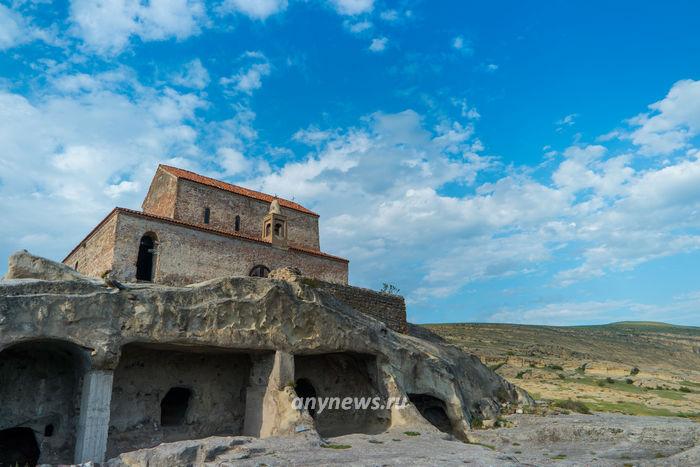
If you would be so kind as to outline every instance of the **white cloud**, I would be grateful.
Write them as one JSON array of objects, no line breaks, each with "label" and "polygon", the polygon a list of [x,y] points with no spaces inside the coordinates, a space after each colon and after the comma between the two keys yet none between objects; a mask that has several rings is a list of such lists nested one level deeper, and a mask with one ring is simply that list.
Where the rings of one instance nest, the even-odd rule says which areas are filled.
[{"label": "white cloud", "polygon": [[355,34],[359,34],[368,30],[372,28],[373,24],[369,21],[363,20],[365,21],[351,22],[346,20],[343,25],[351,32]]},{"label": "white cloud", "polygon": [[696,292],[675,296],[666,304],[662,305],[641,303],[630,300],[575,301],[555,302],[539,306],[497,311],[488,318],[489,322],[524,324],[556,325],[605,324],[610,322],[610,317],[614,316],[616,321],[661,321],[682,324],[697,321],[697,311],[700,306],[700,292]]},{"label": "white cloud", "polygon": [[174,75],[173,74],[172,81],[173,83],[180,86],[196,89],[203,89],[210,83],[210,77],[208,72],[199,59],[194,59],[183,66],[182,70]]},{"label": "white cloud", "polygon": [[388,39],[385,37],[381,37],[377,38],[374,38],[371,42],[370,47],[369,45],[369,50],[373,52],[381,52],[385,50],[388,42]]},{"label": "white cloud", "polygon": [[382,11],[380,14],[380,18],[385,21],[390,22],[394,22],[398,20],[399,18],[399,13],[397,10],[393,9],[389,9],[389,10]]},{"label": "white cloud", "polygon": [[[171,90],[146,88],[131,79],[131,73],[121,72],[92,75],[91,80],[69,75],[48,78],[57,84],[31,99],[0,89],[0,144],[3,148],[0,190],[0,213],[14,221],[0,224],[3,251],[31,246],[22,243],[27,232],[42,232],[52,240],[37,245],[37,253],[60,259],[76,241],[116,204],[134,208],[138,207],[155,168],[159,162],[181,163],[186,158],[201,157],[197,147],[196,110],[205,104],[196,96]],[[122,76],[118,86],[131,88],[134,94],[127,96],[114,91],[116,76]],[[72,82],[83,85],[65,85]]]},{"label": "white cloud", "polygon": [[223,175],[227,177],[235,175],[239,176],[251,170],[253,165],[250,160],[245,157],[240,151],[232,148],[225,147],[218,150],[218,155],[219,165],[225,170]]},{"label": "white cloud", "polygon": [[53,31],[40,28],[31,24],[31,20],[23,16],[19,11],[9,8],[0,3],[0,51],[29,43],[35,40],[40,40],[51,45],[60,45],[60,41],[55,36]]},{"label": "white cloud", "polygon": [[0,50],[8,49],[24,41],[24,29],[23,20],[21,16],[0,3]]},{"label": "white cloud", "polygon": [[[408,283],[409,297],[413,302],[453,293],[471,282],[509,276],[534,274],[555,263],[567,267],[549,275],[555,287],[618,271],[627,271],[655,258],[700,250],[700,161],[697,150],[688,152],[683,158],[657,166],[635,163],[641,157],[633,152],[613,152],[602,144],[574,145],[560,152],[547,148],[547,153],[561,154],[561,159],[550,159],[551,177],[535,176],[530,167],[502,167],[497,160],[481,155],[483,148],[468,117],[471,109],[464,100],[453,100],[467,122],[444,120],[428,130],[417,113],[408,111],[397,114],[375,114],[369,117],[367,126],[343,130],[310,128],[297,133],[294,138],[317,149],[306,161],[292,162],[253,181],[261,190],[279,190],[280,186],[294,187],[290,194],[312,205],[324,215],[323,234],[329,249],[353,258],[356,277],[390,275],[397,283]],[[445,185],[471,187],[460,194],[441,193]],[[478,183],[479,174],[490,172],[495,181]],[[407,262],[415,267],[406,271]]]},{"label": "white cloud", "polygon": [[650,112],[641,114],[630,120],[630,124],[636,128],[627,136],[632,142],[640,147],[640,153],[647,155],[667,155],[681,149],[687,148],[688,142],[700,133],[700,81],[683,80],[675,83],[665,98],[649,106]]},{"label": "white cloud", "polygon": [[562,117],[561,119],[560,119],[555,123],[557,127],[557,131],[561,131],[566,127],[570,127],[575,125],[578,114],[574,113]]},{"label": "white cloud", "polygon": [[224,0],[220,7],[222,12],[239,12],[251,18],[259,20],[264,20],[271,16],[286,10],[288,4],[288,0]]},{"label": "white cloud", "polygon": [[326,130],[325,131],[312,126],[306,129],[298,130],[293,136],[293,140],[309,145],[315,145],[323,143],[329,140],[331,137],[336,136],[333,132]]},{"label": "white cloud", "polygon": [[262,88],[262,78],[271,74],[271,67],[265,56],[261,52],[254,52],[248,52],[242,57],[246,60],[254,60],[257,62],[246,66],[238,73],[230,77],[220,79],[220,83],[225,87],[232,86],[235,91],[250,95],[256,90]]},{"label": "white cloud", "polygon": [[471,42],[466,39],[461,35],[455,37],[452,41],[452,47],[457,50],[466,55],[473,55],[474,51],[472,47]]},{"label": "white cloud", "polygon": [[330,2],[337,12],[343,15],[355,16],[363,13],[367,13],[373,11],[374,0],[330,0]]},{"label": "white cloud", "polygon": [[200,27],[206,18],[204,1],[200,0],[152,0],[147,3],[136,0],[71,0],[70,13],[74,34],[81,38],[90,49],[99,53],[112,54],[118,53],[128,46],[132,36],[138,37],[143,41],[155,41],[175,38],[181,40],[199,33]]}]

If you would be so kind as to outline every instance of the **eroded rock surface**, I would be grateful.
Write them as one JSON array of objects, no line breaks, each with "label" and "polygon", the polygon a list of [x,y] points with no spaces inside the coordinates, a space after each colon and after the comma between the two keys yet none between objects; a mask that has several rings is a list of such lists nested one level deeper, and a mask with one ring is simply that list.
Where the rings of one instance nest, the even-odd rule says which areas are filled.
[{"label": "eroded rock surface", "polygon": [[638,417],[610,414],[545,416],[525,415],[507,417],[514,427],[477,431],[470,434],[471,444],[458,441],[449,435],[416,427],[395,428],[378,435],[353,434],[323,440],[315,436],[277,437],[263,439],[245,438],[211,438],[197,442],[189,441],[169,444],[124,454],[110,461],[109,466],[141,466],[160,467],[189,464],[208,466],[304,466],[308,465],[399,466],[461,466],[466,465],[489,466],[541,465],[642,466],[700,465],[700,425],[691,421],[670,417]]},{"label": "eroded rock surface", "polygon": [[[23,253],[14,254],[9,278],[0,282],[0,358],[15,345],[68,345],[77,356],[75,370],[78,380],[87,369],[115,372],[107,455],[196,435],[207,436],[223,427],[239,435],[252,430],[261,436],[292,435],[314,422],[307,412],[292,410],[295,364],[311,378],[327,377],[318,383],[326,396],[355,390],[354,396],[432,398],[438,401],[430,409],[444,412],[440,427],[460,439],[466,439],[473,419],[495,418],[504,407],[530,402],[530,398],[482,364],[479,359],[454,347],[394,332],[384,324],[353,309],[305,281],[237,277],[223,278],[184,287],[170,287],[147,284],[117,284],[84,278],[58,264]],[[329,413],[323,423],[329,433],[370,432],[405,426],[417,426],[437,432],[414,405],[381,410],[370,415],[344,414],[336,424]],[[167,361],[169,351],[194,354],[171,362],[168,372],[176,374],[168,385],[192,389],[191,405],[181,421],[187,429],[167,427],[155,412],[169,387],[156,384],[164,378],[145,379],[158,373],[138,369],[154,361]],[[206,375],[229,371],[215,362],[227,357],[222,352],[236,353],[242,388],[231,395],[206,382]],[[20,403],[21,388],[0,388],[5,411],[28,421],[48,419],[41,403],[30,407]],[[52,414],[57,421],[52,438],[66,443],[54,451],[65,457],[41,460],[70,462],[68,455],[75,440],[75,421],[70,413]],[[246,417],[238,423],[221,424],[206,417],[213,403]],[[196,364],[203,366],[200,371],[177,378],[177,372]],[[0,419],[0,431],[17,423],[4,415]],[[39,384],[46,375],[38,374],[28,384]],[[14,362],[32,368],[32,359]],[[66,401],[64,405],[77,407],[80,401]],[[320,364],[324,372],[310,371]],[[141,430],[143,437],[133,435],[133,430]],[[235,373],[223,377],[238,378]]]}]

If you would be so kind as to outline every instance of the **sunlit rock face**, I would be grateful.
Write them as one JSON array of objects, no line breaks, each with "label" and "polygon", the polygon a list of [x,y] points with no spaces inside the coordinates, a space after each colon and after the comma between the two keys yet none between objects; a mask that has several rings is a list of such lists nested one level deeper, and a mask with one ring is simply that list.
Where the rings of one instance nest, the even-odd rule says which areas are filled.
[{"label": "sunlit rock face", "polygon": [[[421,425],[432,431],[438,428],[464,439],[473,420],[496,417],[503,407],[530,399],[481,363],[479,359],[454,347],[392,331],[387,325],[350,307],[310,281],[230,276],[184,287],[171,287],[149,284],[122,284],[79,276],[55,263],[22,252],[12,257],[15,266],[0,284],[0,372],[2,401],[12,401],[0,409],[0,430],[32,427],[41,463],[67,463],[75,459],[100,461],[123,452],[167,442],[218,435],[263,437],[320,431],[327,434],[376,433],[397,427]],[[317,413],[295,409],[292,403],[300,384],[312,387],[317,396],[405,398],[430,402],[428,409],[411,404],[404,408]],[[26,401],[28,385],[32,390],[32,403]]]}]

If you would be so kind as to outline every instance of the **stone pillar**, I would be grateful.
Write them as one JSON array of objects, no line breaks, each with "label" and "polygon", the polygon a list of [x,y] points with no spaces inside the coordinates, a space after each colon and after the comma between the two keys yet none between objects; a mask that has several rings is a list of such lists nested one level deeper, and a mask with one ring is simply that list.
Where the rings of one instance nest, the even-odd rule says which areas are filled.
[{"label": "stone pillar", "polygon": [[78,427],[76,439],[75,460],[76,464],[88,462],[101,463],[105,461],[109,423],[113,378],[113,372],[109,370],[102,370],[92,369],[87,371],[84,377]]},{"label": "stone pillar", "polygon": [[282,390],[286,385],[294,384],[295,380],[294,356],[286,352],[278,351],[275,354],[273,367],[270,376],[270,386],[277,390]]},{"label": "stone pillar", "polygon": [[264,399],[274,363],[274,359],[272,354],[252,356],[252,366],[248,385],[246,389],[246,400],[243,435],[256,437],[260,436],[260,432],[263,420],[263,415]]},{"label": "stone pillar", "polygon": [[279,427],[280,423],[288,423],[291,427],[296,419],[289,394],[284,393],[284,389],[294,382],[294,356],[286,352],[278,351],[273,355],[267,355],[254,358],[250,381],[246,394],[246,411],[244,423],[244,435],[260,437],[265,437],[273,434],[291,434],[291,428]]}]

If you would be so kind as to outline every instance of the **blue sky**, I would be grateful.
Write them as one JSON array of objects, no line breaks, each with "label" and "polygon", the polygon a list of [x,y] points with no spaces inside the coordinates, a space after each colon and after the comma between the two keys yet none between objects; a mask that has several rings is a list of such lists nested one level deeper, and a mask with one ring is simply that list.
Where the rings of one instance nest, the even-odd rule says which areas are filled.
[{"label": "blue sky", "polygon": [[335,0],[6,1],[0,0],[0,257],[22,248],[59,260],[115,205],[138,209],[157,163],[169,163],[298,201],[321,214],[322,249],[351,259],[351,283],[378,289],[384,281],[397,285],[407,298],[409,318],[416,322],[486,321],[555,324],[585,324],[636,319],[700,325],[700,64],[699,3],[690,1],[486,2]]}]

